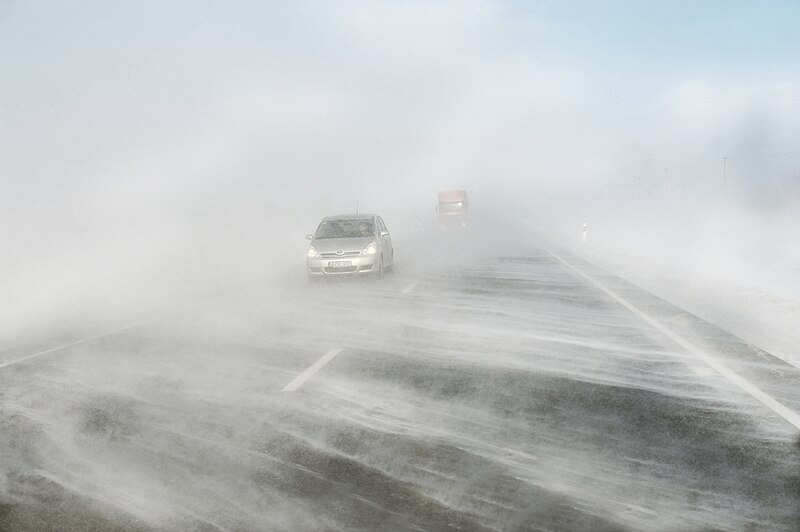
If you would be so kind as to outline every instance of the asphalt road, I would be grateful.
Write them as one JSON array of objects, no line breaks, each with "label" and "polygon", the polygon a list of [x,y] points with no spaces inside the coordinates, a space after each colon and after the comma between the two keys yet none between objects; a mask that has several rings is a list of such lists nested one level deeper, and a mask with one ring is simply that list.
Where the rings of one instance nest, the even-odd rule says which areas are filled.
[{"label": "asphalt road", "polygon": [[[659,530],[800,530],[800,451],[797,426],[608,294],[602,286],[793,413],[800,411],[799,370],[567,252],[534,244],[472,252],[468,235],[449,245],[429,242],[425,252],[398,262],[399,272],[379,282],[337,282],[312,287],[293,277],[256,286],[156,319],[43,336],[5,347],[0,356],[0,530]],[[436,250],[454,260],[421,261]]]}]

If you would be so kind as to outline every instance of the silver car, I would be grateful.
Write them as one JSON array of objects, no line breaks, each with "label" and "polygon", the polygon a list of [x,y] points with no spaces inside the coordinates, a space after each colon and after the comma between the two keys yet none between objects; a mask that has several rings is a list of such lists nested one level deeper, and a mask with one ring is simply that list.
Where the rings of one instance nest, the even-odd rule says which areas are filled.
[{"label": "silver car", "polygon": [[310,281],[332,276],[354,276],[369,275],[379,278],[387,271],[391,272],[394,268],[393,248],[390,234],[382,218],[373,214],[350,214],[325,217],[319,225],[315,233],[305,236],[311,241],[307,255],[307,273]]}]

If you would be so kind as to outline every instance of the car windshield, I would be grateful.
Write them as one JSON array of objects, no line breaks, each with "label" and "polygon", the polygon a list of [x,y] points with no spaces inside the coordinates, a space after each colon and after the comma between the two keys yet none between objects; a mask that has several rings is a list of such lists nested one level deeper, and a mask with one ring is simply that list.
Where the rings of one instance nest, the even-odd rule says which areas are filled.
[{"label": "car windshield", "polygon": [[315,238],[319,239],[342,238],[367,237],[374,235],[374,225],[372,220],[360,218],[362,219],[340,219],[323,221],[316,232]]}]

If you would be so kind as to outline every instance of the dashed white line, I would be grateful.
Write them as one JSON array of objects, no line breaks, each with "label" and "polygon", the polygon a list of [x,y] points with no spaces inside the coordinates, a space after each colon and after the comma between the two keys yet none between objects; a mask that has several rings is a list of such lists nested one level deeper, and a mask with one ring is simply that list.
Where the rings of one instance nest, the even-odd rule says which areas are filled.
[{"label": "dashed white line", "polygon": [[308,380],[344,349],[342,348],[336,348],[329,351],[302,373],[284,387],[281,391],[288,392],[295,391],[298,389]]},{"label": "dashed white line", "polygon": [[619,303],[644,321],[682,347],[744,391],[763,404],[795,427],[800,429],[800,416],[747,380],[728,368],[716,359],[677,334],[584,272],[566,261],[553,252],[549,251],[551,256]]},{"label": "dashed white line", "polygon": [[409,293],[417,286],[418,282],[413,282],[413,283],[402,290],[402,294],[406,295]]}]

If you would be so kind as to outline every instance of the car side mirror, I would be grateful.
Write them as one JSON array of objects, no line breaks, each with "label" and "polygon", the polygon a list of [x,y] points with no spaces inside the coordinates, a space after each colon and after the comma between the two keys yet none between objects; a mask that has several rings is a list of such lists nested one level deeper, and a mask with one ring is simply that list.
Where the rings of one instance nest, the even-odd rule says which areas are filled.
[{"label": "car side mirror", "polygon": [[307,240],[313,240],[313,234],[307,234],[306,237]]},{"label": "car side mirror", "polygon": [[389,232],[387,231],[381,231],[380,234],[381,237],[384,237],[389,235]]}]

